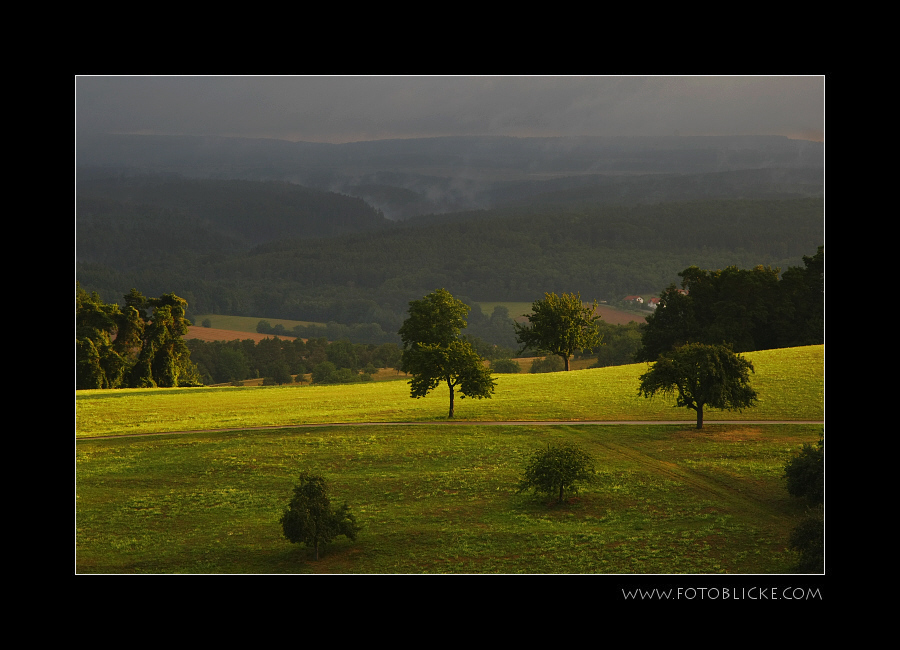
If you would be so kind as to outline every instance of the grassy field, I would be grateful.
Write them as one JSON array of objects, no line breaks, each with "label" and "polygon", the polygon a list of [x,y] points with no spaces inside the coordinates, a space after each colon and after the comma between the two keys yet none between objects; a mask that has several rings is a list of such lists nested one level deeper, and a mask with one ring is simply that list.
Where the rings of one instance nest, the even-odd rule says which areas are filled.
[{"label": "grassy field", "polygon": [[[786,547],[789,532],[803,512],[803,505],[788,497],[781,478],[784,463],[803,443],[816,441],[820,427],[805,425],[707,425],[701,433],[686,426],[646,425],[518,426],[461,425],[451,427],[425,424],[405,426],[360,426],[129,438],[80,440],[76,450],[76,572],[81,573],[469,573],[772,574],[789,572],[795,559]],[[306,548],[283,540],[279,521],[299,472],[307,469],[327,476],[335,503],[348,502],[364,529],[355,543],[339,537],[316,563]],[[597,457],[598,481],[561,506],[514,490],[528,456],[551,441],[575,441]]]},{"label": "grassy field", "polygon": [[[640,420],[685,419],[680,425],[508,425],[428,423],[446,418],[447,390],[412,401],[405,381],[333,386],[78,391],[76,404],[76,573],[403,573],[789,574],[796,559],[786,544],[806,505],[788,497],[782,477],[784,464],[803,444],[817,441],[822,426],[799,424],[716,424],[715,419],[791,420],[824,418],[824,349],[817,346],[747,354],[758,370],[753,378],[761,404],[742,413],[710,413],[701,433],[693,429],[693,412],[672,408],[670,401],[637,398],[637,378],[646,364],[540,375],[499,375],[495,399],[457,401],[458,420]],[[348,502],[364,529],[355,543],[339,537],[316,563],[306,548],[283,539],[279,519],[301,470],[322,473],[331,484],[333,503]],[[597,457],[598,480],[562,505],[514,490],[529,456],[550,442],[575,441]],[[408,421],[408,426],[384,424],[245,430],[252,425]],[[118,434],[220,428],[238,428],[229,432],[127,437]]]},{"label": "grassy field", "polygon": [[[333,386],[232,387],[167,389],[139,389],[78,391],[76,397],[76,436],[80,438],[103,435],[336,422],[424,422],[445,419],[450,398],[444,385],[423,399],[411,399],[406,381],[387,381]],[[460,399],[456,404],[456,419],[470,421],[623,420],[695,420],[694,411],[673,408],[674,400],[659,398],[648,400],[637,396],[638,376],[646,370],[647,364],[544,374],[496,375],[497,391],[491,400]],[[704,421],[729,420],[820,420],[824,418],[824,346],[807,347],[746,353],[757,369],[751,380],[759,395],[759,405],[739,413],[709,410]]]}]

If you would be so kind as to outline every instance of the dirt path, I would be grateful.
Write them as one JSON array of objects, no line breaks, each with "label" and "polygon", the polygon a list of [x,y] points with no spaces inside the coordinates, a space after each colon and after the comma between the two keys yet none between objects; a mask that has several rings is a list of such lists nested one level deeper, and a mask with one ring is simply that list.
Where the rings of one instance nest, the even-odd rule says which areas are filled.
[{"label": "dirt path", "polygon": [[[685,425],[694,430],[694,422],[686,420],[674,421],[496,421],[444,421],[374,422],[356,422],[322,423],[275,425],[178,431],[152,432],[84,437],[76,438],[76,442],[89,440],[168,435],[222,433],[238,431],[247,431],[304,428],[388,426],[428,426],[435,425],[458,426],[573,426],[596,425]],[[706,426],[721,425],[814,424],[824,425],[824,420],[780,421],[745,421],[718,420],[706,422]]]}]

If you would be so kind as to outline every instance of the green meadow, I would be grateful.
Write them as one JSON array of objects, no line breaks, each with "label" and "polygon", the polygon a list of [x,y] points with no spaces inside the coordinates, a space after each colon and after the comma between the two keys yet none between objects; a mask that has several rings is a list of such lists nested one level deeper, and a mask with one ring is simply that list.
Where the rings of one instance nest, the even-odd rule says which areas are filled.
[{"label": "green meadow", "polygon": [[[804,443],[816,440],[820,427],[809,425],[710,425],[700,433],[685,425],[442,426],[438,425],[325,427],[79,441],[76,456],[76,570],[81,573],[585,573],[632,574],[788,573],[795,558],[786,548],[789,532],[805,508],[788,496],[780,477],[785,461]],[[303,468],[325,475],[331,486],[333,503],[348,502],[363,529],[355,543],[339,537],[316,563],[306,548],[283,540],[279,522],[297,475]],[[560,505],[528,493],[516,494],[515,487],[529,455],[551,441],[575,441],[597,457],[597,482]]]},{"label": "green meadow", "polygon": [[[82,573],[406,573],[776,574],[789,572],[796,559],[786,546],[789,534],[806,507],[788,496],[782,477],[784,464],[803,444],[817,441],[821,424],[722,424],[719,420],[820,420],[824,418],[823,346],[748,353],[757,369],[752,381],[760,396],[760,406],[740,413],[710,412],[702,431],[695,431],[693,412],[672,408],[670,401],[637,399],[637,379],[645,365],[534,375],[501,375],[494,399],[457,401],[457,419],[474,422],[446,426],[447,393],[440,391],[421,400],[410,399],[405,381],[334,386],[79,391],[76,397],[76,571]],[[322,473],[330,483],[333,503],[348,502],[363,529],[355,543],[339,537],[316,563],[306,548],[284,540],[279,523],[299,471]],[[514,489],[529,456],[548,442],[575,441],[597,458],[597,481],[561,505]],[[685,424],[528,424],[554,420],[683,420]],[[344,422],[351,425],[249,430],[245,427]],[[128,437],[120,434],[194,430],[182,434]],[[488,425],[488,421],[523,421],[520,425]],[[232,428],[236,431],[203,433],[210,428]]]},{"label": "green meadow", "polygon": [[[445,419],[450,398],[445,385],[422,399],[411,399],[406,381],[325,386],[237,387],[77,391],[76,400],[76,437],[229,428],[347,422],[425,422]],[[459,399],[456,406],[456,419],[468,421],[628,420],[649,421],[672,420],[695,421],[695,412],[672,407],[675,401],[659,397],[649,400],[637,396],[638,377],[647,370],[647,363],[605,368],[543,374],[495,375],[498,387],[492,399]],[[805,347],[746,353],[757,369],[751,380],[760,397],[758,406],[740,412],[708,410],[705,420],[820,420],[824,418],[824,346]]]}]

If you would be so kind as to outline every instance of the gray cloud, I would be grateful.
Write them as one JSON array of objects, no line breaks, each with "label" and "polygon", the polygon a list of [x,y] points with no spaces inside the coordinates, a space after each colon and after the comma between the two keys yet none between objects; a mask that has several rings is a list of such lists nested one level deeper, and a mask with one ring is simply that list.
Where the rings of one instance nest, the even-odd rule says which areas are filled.
[{"label": "gray cloud", "polygon": [[78,133],[101,132],[244,136],[327,142],[452,135],[572,136],[585,135],[713,135],[774,134],[818,140],[824,139],[824,105],[825,79],[821,76],[746,77],[76,77],[76,122]]}]

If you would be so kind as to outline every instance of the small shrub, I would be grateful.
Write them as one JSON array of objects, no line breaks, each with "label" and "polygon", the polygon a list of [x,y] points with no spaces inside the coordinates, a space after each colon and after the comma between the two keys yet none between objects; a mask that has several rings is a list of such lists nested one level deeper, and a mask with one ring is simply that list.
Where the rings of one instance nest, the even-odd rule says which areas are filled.
[{"label": "small shrub", "polygon": [[491,370],[496,373],[511,374],[521,373],[521,367],[517,362],[507,358],[508,359],[498,359],[491,362]]},{"label": "small shrub", "polygon": [[812,505],[824,502],[824,436],[822,436],[816,446],[805,444],[798,455],[793,458],[785,465],[783,477],[787,480],[787,491],[792,496],[806,499]]},{"label": "small shrub", "polygon": [[314,366],[311,375],[313,384],[346,384],[360,382],[373,381],[372,376],[364,373],[360,374],[349,368],[337,368],[332,362],[326,361]]},{"label": "small shrub", "polygon": [[799,559],[796,570],[806,573],[824,573],[824,431],[816,446],[807,444],[802,447],[800,453],[786,463],[783,477],[787,480],[787,490],[792,496],[805,499],[811,506],[804,517],[791,533],[789,540],[790,547],[798,553]]},{"label": "small shrub", "polygon": [[211,328],[211,321],[208,317],[202,321],[201,326],[205,328]]},{"label": "small shrub", "polygon": [[316,560],[319,560],[319,547],[327,544],[339,535],[343,535],[354,541],[361,528],[345,502],[336,512],[331,507],[326,480],[321,476],[305,471],[300,474],[298,485],[294,489],[293,496],[280,521],[283,531],[284,537],[293,543],[302,543],[315,548]]},{"label": "small shrub", "polygon": [[792,531],[789,541],[790,547],[798,553],[799,559],[796,569],[804,573],[824,573],[824,505],[820,503],[809,510],[804,518]]},{"label": "small shrub", "polygon": [[540,373],[559,372],[564,371],[565,367],[563,360],[559,357],[555,355],[550,355],[542,359],[535,359],[532,363],[530,370],[531,374]]},{"label": "small shrub", "polygon": [[552,496],[558,494],[558,502],[562,502],[565,490],[577,491],[578,485],[593,482],[595,475],[595,460],[589,453],[570,442],[552,446],[548,444],[547,449],[538,452],[531,457],[518,488],[518,494],[529,489]]}]

